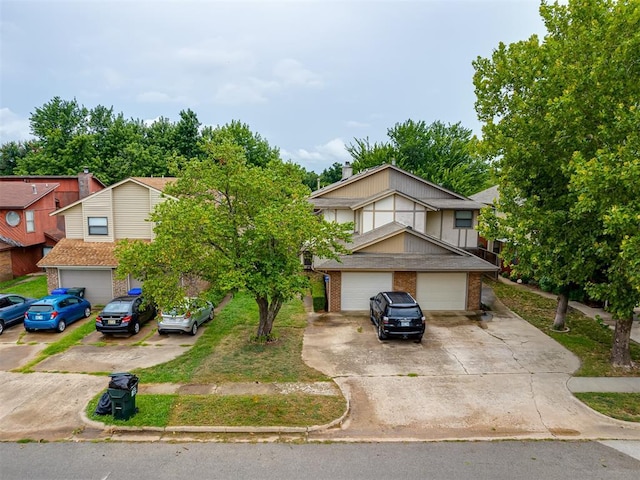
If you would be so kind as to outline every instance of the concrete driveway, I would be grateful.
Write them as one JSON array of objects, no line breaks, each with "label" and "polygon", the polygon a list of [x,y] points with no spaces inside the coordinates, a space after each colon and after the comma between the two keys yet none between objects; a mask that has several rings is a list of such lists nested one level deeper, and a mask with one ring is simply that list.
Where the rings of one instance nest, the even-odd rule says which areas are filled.
[{"label": "concrete driveway", "polygon": [[488,322],[471,321],[465,317],[443,317],[429,320],[422,344],[400,340],[379,341],[367,315],[328,314],[314,317],[305,335],[303,357],[308,364],[333,377],[350,401],[350,414],[341,429],[313,434],[313,439],[338,440],[415,440],[529,438],[539,439],[556,438],[599,438],[640,439],[640,425],[613,420],[593,411],[577,400],[565,386],[571,375],[579,366],[579,360],[556,342],[504,308]]},{"label": "concrete driveway", "polygon": [[[177,334],[160,336],[153,329],[153,323],[144,325],[137,335],[104,336],[100,333],[94,332],[84,338],[82,344],[48,358],[34,367],[35,372],[27,374],[10,372],[15,369],[25,365],[50,343],[59,339],[61,335],[53,332],[25,332],[21,324],[6,330],[0,337],[0,428],[0,440],[18,440],[27,438],[37,440],[55,440],[63,438],[82,437],[84,425],[81,413],[88,401],[108,386],[108,377],[86,374],[100,372],[104,373],[128,371],[165,362],[177,357],[193,345],[202,331],[195,336]],[[76,322],[67,328],[66,334],[78,328],[84,322]],[[93,322],[93,316],[88,321]]]}]

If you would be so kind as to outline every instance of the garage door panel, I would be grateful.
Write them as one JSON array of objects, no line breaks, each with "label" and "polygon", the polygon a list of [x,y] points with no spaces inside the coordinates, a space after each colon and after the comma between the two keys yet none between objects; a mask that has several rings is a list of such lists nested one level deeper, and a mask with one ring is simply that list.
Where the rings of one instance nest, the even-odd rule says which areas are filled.
[{"label": "garage door panel", "polygon": [[444,272],[442,273],[419,273],[417,277],[417,299],[423,310],[466,310],[467,284],[467,274],[464,272]]},{"label": "garage door panel", "polygon": [[111,270],[65,270],[59,270],[60,278],[60,286],[65,287],[86,287],[85,296],[93,305],[103,305],[109,302],[113,298],[112,275]]},{"label": "garage door panel", "polygon": [[387,291],[392,290],[392,282],[393,274],[390,272],[342,272],[341,287],[341,309],[347,311],[363,311],[369,309],[369,298],[381,291]]}]

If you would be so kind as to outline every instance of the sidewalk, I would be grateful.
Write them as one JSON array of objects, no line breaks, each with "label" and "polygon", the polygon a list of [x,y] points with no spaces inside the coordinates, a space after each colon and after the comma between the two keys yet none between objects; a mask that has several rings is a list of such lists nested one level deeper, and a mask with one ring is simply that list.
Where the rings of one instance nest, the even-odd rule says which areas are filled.
[{"label": "sidewalk", "polygon": [[[606,392],[629,393],[640,393],[640,377],[571,377],[567,383],[567,386],[571,392]],[[600,308],[594,308],[575,301],[570,301],[569,306],[581,312],[586,316],[595,319],[598,317],[612,328],[616,325],[610,313]],[[500,282],[520,288],[526,289],[531,292],[550,299],[557,299],[556,295],[523,284],[519,284],[500,276],[498,276]],[[499,302],[489,287],[483,286],[483,302],[493,308],[500,309],[506,307]],[[631,332],[631,340],[640,344],[640,321],[636,315]]]}]

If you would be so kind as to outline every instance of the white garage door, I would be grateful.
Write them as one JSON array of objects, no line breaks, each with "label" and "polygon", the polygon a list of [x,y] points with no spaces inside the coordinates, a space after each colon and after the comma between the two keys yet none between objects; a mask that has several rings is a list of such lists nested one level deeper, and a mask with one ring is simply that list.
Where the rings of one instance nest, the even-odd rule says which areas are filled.
[{"label": "white garage door", "polygon": [[108,270],[60,270],[60,285],[63,287],[85,287],[85,297],[94,305],[104,305],[110,301],[113,297],[112,278],[112,273],[110,269]]},{"label": "white garage door", "polygon": [[418,273],[417,278],[417,300],[423,310],[466,310],[467,282],[467,274],[462,272],[452,272],[450,273]]},{"label": "white garage door", "polygon": [[352,311],[369,309],[369,299],[381,291],[388,291],[392,290],[392,272],[343,272],[341,282],[341,309]]}]

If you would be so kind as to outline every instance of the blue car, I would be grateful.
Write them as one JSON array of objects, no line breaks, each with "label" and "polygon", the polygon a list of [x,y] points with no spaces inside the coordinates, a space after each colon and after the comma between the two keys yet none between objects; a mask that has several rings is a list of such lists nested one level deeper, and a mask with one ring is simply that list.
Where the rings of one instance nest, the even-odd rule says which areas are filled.
[{"label": "blue car", "polygon": [[31,305],[25,314],[24,323],[25,329],[29,332],[37,330],[53,329],[59,332],[63,332],[67,325],[82,318],[88,318],[91,314],[91,305],[86,299],[71,295],[51,295],[43,297]]},{"label": "blue car", "polygon": [[15,324],[23,321],[25,313],[31,305],[38,299],[25,297],[14,294],[0,294],[0,335],[3,333],[4,329]]}]

